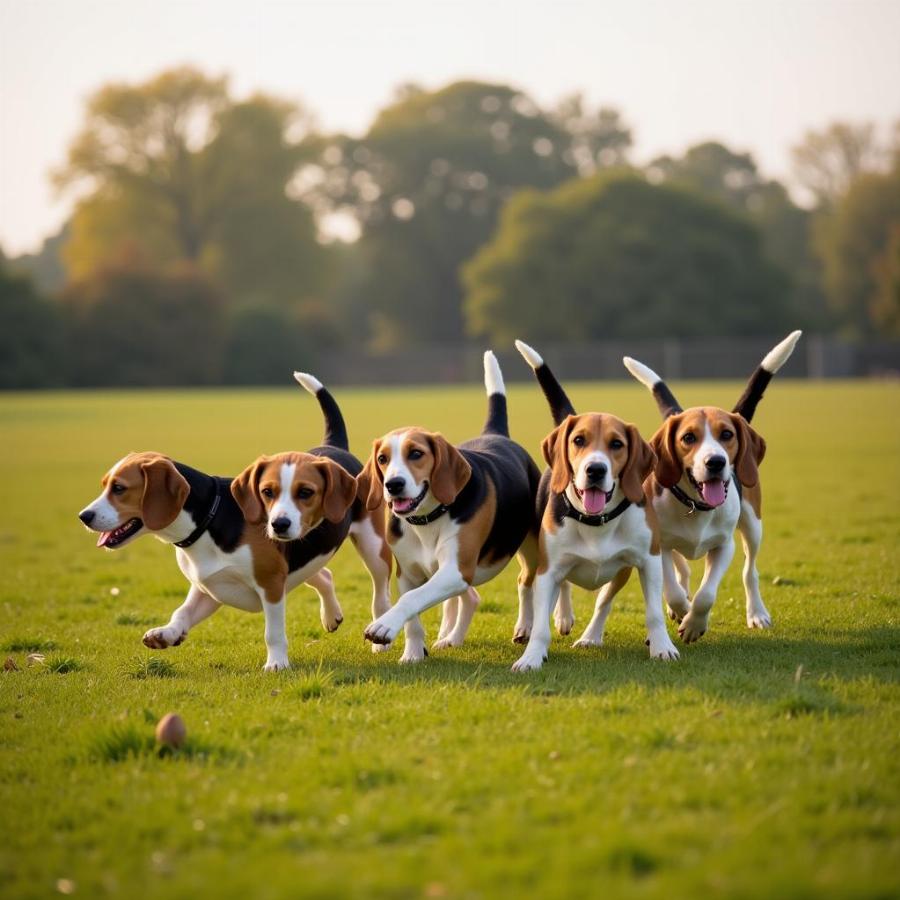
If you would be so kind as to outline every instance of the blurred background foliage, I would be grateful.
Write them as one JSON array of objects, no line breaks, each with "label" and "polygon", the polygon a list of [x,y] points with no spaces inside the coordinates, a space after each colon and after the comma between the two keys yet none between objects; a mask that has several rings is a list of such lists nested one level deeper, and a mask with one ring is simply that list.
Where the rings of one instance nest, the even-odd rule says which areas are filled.
[{"label": "blurred background foliage", "polygon": [[111,84],[100,88],[86,103],[83,124],[53,180],[76,200],[69,222],[36,253],[0,261],[0,386],[281,383],[301,359],[310,368],[325,354],[361,348],[387,353],[421,345],[528,338],[585,342],[606,339],[778,334],[796,326],[855,339],[900,337],[900,130],[884,141],[870,123],[833,123],[806,135],[793,150],[794,182],[810,200],[798,206],[786,185],[766,177],[747,153],[709,141],[638,167],[631,158],[632,128],[617,109],[589,107],[577,93],[546,109],[512,86],[461,81],[433,91],[403,84],[363,136],[319,133],[310,112],[274,96],[235,99],[226,80],[186,67],[167,71],[141,84]]}]

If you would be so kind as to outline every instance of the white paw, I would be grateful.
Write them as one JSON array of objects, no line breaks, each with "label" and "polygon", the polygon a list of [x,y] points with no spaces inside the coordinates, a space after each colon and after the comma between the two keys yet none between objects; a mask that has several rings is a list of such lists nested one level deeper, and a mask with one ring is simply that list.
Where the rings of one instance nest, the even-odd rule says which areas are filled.
[{"label": "white paw", "polygon": [[707,631],[709,618],[709,614],[698,614],[692,609],[684,618],[679,627],[678,632],[680,636],[685,643],[691,643],[700,639]]},{"label": "white paw", "polygon": [[400,664],[410,664],[422,662],[428,654],[424,644],[420,643],[411,644],[407,643],[403,653],[399,660]]},{"label": "white paw", "polygon": [[374,644],[374,642],[371,646],[372,653],[382,653],[387,651],[391,649],[392,644]]},{"label": "white paw", "polygon": [[386,645],[393,642],[403,625],[403,621],[397,621],[395,617],[389,612],[367,626],[364,633],[365,639],[370,641],[375,644],[382,644]]},{"label": "white paw", "polygon": [[436,650],[440,650],[448,648],[462,646],[464,640],[455,638],[451,634],[435,641],[432,645],[432,649]]},{"label": "white paw", "polygon": [[595,638],[586,634],[581,636],[578,640],[573,643],[573,647],[580,648],[599,648],[603,646],[603,637]]},{"label": "white paw", "polygon": [[680,623],[688,614],[690,610],[690,602],[686,595],[681,598],[674,598],[666,601],[666,609],[669,616],[672,620]]},{"label": "white paw", "polygon": [[541,669],[546,657],[545,652],[538,648],[526,648],[526,650],[518,660],[512,665],[512,671],[517,672],[537,671]]},{"label": "white paw", "polygon": [[526,644],[530,638],[532,626],[530,622],[525,622],[517,621],[512,639],[514,643],[521,644]]},{"label": "white paw", "polygon": [[575,624],[575,618],[574,613],[571,612],[564,615],[558,614],[554,614],[554,623],[559,634],[563,636],[570,634]]},{"label": "white paw", "polygon": [[144,634],[142,640],[143,644],[149,648],[161,650],[173,646],[178,646],[187,638],[187,630],[175,627],[165,626],[151,629]]},{"label": "white paw", "polygon": [[291,667],[286,653],[270,653],[266,663],[263,668],[264,671],[271,672],[290,669]]},{"label": "white paw", "polygon": [[344,620],[340,609],[334,611],[328,612],[324,609],[320,609],[320,618],[323,628],[330,633],[336,631]]},{"label": "white paw", "polygon": [[657,637],[651,637],[649,640],[649,647],[650,657],[655,659],[676,660],[679,658],[679,652],[666,632]]},{"label": "white paw", "polygon": [[753,628],[766,629],[772,627],[772,619],[765,607],[761,606],[753,611],[749,611],[747,615],[747,627],[753,629]]}]

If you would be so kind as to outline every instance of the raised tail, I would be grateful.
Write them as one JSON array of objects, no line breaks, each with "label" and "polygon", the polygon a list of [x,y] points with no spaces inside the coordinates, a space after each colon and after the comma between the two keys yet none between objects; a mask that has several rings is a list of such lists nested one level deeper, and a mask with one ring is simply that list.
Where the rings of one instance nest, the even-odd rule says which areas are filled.
[{"label": "raised tail", "polygon": [[345,422],[339,407],[334,398],[318,379],[308,373],[294,372],[294,378],[304,389],[315,396],[318,401],[324,417],[325,431],[323,445],[349,451],[349,442]]},{"label": "raised tail", "polygon": [[636,379],[650,390],[664,419],[682,412],[682,408],[667,385],[657,373],[642,363],[630,357],[624,357],[623,362],[626,368]]},{"label": "raised tail", "polygon": [[790,357],[802,334],[801,330],[796,330],[789,335],[768,353],[751,376],[733,411],[743,416],[746,421],[750,422],[762,397],[766,388],[773,377]]},{"label": "raised tail", "polygon": [[534,349],[520,340],[516,340],[514,345],[532,369],[549,405],[555,425],[561,424],[567,416],[577,414],[563,388],[542,358]]},{"label": "raised tail", "polygon": [[488,414],[482,433],[489,433],[509,437],[509,431],[507,401],[504,382],[498,362],[492,350],[484,353],[484,379],[488,400]]}]

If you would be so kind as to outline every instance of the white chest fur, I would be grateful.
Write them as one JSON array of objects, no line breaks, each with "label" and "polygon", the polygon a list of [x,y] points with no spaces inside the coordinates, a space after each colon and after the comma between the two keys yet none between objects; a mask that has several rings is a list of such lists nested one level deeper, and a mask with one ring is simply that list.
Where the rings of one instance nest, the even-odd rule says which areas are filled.
[{"label": "white chest fur", "polygon": [[652,500],[659,520],[661,546],[667,550],[675,550],[689,559],[697,559],[726,542],[734,533],[740,513],[740,499],[734,484],[731,484],[724,503],[713,511],[692,511],[666,490]]}]

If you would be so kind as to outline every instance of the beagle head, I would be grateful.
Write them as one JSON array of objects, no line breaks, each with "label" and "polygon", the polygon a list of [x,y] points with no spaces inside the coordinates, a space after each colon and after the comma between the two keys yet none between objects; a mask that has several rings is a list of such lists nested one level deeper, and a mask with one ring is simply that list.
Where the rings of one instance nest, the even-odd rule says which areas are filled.
[{"label": "beagle head", "polygon": [[90,530],[101,532],[96,545],[110,550],[119,549],[145,531],[158,532],[168,528],[179,515],[190,492],[188,483],[169,458],[153,452],[129,453],[101,478],[102,493],[78,514],[82,522]]},{"label": "beagle head", "polygon": [[252,524],[266,523],[266,532],[269,538],[278,541],[296,540],[325,520],[336,524],[343,520],[356,497],[356,481],[345,469],[332,460],[306,453],[290,452],[269,456],[261,456],[232,481],[231,490],[247,521]]},{"label": "beagle head", "polygon": [[641,437],[636,427],[608,414],[569,415],[542,443],[543,457],[551,469],[550,489],[556,493],[566,493],[577,508],[590,515],[600,514],[611,499],[618,485],[628,500],[637,503],[643,499],[642,483],[654,468],[656,457],[652,449]]},{"label": "beagle head", "polygon": [[753,487],[758,483],[758,465],[764,458],[766,446],[763,438],[751,427],[741,415],[713,407],[696,407],[669,417],[650,441],[658,457],[656,479],[665,487],[673,487],[685,476],[704,502],[713,507],[721,506],[727,497],[730,482],[735,475],[744,486]]},{"label": "beagle head", "polygon": [[457,449],[440,434],[419,429],[402,429],[390,433],[374,442],[372,453],[363,470],[357,478],[358,496],[366,502],[367,509],[374,510],[384,502],[388,503],[393,513],[399,516],[409,516],[421,507],[430,510],[439,504],[450,505],[471,477],[471,467]]}]

